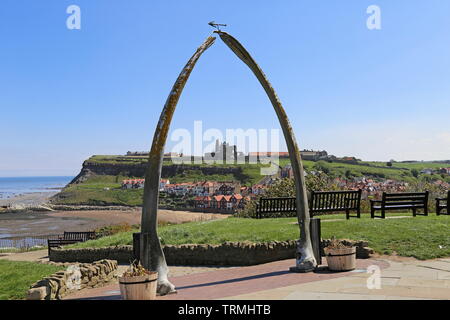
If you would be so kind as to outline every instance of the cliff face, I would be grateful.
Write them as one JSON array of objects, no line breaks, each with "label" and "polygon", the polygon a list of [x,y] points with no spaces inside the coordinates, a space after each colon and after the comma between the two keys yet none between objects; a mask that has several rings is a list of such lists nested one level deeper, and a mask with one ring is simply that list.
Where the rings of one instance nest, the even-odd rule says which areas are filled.
[{"label": "cliff face", "polygon": [[[85,161],[81,171],[70,183],[73,184],[82,183],[90,177],[94,175],[110,175],[114,176],[119,175],[134,177],[144,177],[148,163],[125,164],[115,163],[97,163]],[[233,174],[235,177],[239,177],[243,175],[242,167],[226,167],[197,165],[184,165],[186,164],[179,165],[174,164],[170,165],[163,165],[162,170],[162,178],[169,178],[190,170],[195,170],[200,172],[204,175],[214,175],[216,174],[220,175]]]}]

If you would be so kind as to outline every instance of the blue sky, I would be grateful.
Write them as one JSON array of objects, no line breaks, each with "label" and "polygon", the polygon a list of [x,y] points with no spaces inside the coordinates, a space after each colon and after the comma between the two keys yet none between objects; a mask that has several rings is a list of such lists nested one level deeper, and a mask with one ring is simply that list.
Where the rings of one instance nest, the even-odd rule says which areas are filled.
[{"label": "blue sky", "polygon": [[[3,0],[0,9],[0,176],[55,175],[76,175],[80,169],[82,162],[92,154],[123,154],[129,150],[148,150],[162,108],[175,79],[190,56],[212,31],[206,23],[212,20],[229,24],[226,30],[246,46],[263,69],[280,97],[291,121],[301,148],[324,149],[338,156],[350,155],[367,160],[450,159],[450,35],[450,2],[439,0],[407,0],[222,1],[73,0],[69,1]],[[273,109],[259,84],[251,73],[218,38],[215,45],[207,51],[197,65],[179,103],[171,128],[192,130],[194,120],[203,120],[203,128],[232,129],[270,129],[279,127]],[[374,4],[381,8],[382,30],[368,30],[366,8]],[[68,30],[66,8],[73,3],[81,8],[81,30]],[[168,150],[175,143],[168,141]]]}]

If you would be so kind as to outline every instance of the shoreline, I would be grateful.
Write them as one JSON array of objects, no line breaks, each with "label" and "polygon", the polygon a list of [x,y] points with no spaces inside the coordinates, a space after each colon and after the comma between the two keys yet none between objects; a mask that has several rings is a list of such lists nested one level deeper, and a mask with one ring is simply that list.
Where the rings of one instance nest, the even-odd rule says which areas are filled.
[{"label": "shoreline", "polygon": [[8,207],[20,209],[22,207],[30,207],[34,206],[38,207],[38,206],[47,204],[49,199],[61,191],[61,189],[45,192],[30,192],[16,195],[10,198],[4,199],[0,199],[0,207]]},{"label": "shoreline", "polygon": [[[89,210],[67,211],[39,212],[26,212],[6,213],[0,214],[0,239],[15,239],[39,237],[61,234],[65,231],[92,231],[98,228],[115,225],[126,224],[130,226],[140,224],[141,220],[141,208],[123,210]],[[195,221],[206,221],[226,218],[230,215],[216,214],[209,214],[181,211],[159,210],[158,215],[158,223],[178,224]]]}]

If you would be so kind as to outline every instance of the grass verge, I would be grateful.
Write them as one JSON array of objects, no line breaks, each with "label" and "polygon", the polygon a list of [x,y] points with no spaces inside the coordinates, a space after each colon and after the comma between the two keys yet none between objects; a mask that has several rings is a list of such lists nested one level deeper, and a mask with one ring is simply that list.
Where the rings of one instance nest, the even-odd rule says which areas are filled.
[{"label": "grass verge", "polygon": [[30,262],[25,262],[0,260],[0,300],[13,300],[24,299],[26,296],[26,292],[33,283],[62,269],[62,267]]}]

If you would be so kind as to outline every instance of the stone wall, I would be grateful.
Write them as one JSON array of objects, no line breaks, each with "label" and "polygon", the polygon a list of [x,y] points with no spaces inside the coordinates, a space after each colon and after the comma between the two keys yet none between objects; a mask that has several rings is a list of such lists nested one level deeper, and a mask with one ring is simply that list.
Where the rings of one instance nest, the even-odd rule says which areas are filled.
[{"label": "stone wall", "polygon": [[121,263],[130,263],[133,259],[133,253],[132,246],[117,246],[113,247],[90,248],[70,249],[63,249],[55,248],[50,251],[49,260],[55,262],[70,262],[91,263],[91,262],[103,259],[115,260]]},{"label": "stone wall", "polygon": [[196,245],[192,244],[180,245],[166,245],[163,249],[168,264],[173,265],[206,265],[229,266],[244,266],[260,264],[275,261],[294,258],[295,256],[296,241],[274,242],[264,243],[228,242],[218,245],[212,245],[204,244]]},{"label": "stone wall", "polygon": [[90,288],[102,286],[117,278],[117,261],[113,260],[101,260],[90,264],[84,264],[82,263],[67,265],[67,270],[58,272],[37,282],[31,286],[27,293],[27,300],[51,300],[60,299],[65,295],[72,292],[86,288]]},{"label": "stone wall", "polygon": [[[164,253],[166,260],[169,265],[206,265],[229,266],[243,266],[260,264],[275,261],[295,258],[296,246],[296,241],[276,241],[264,243],[234,242],[227,242],[219,245],[199,244],[173,245],[167,245],[163,247]],[[133,259],[133,250],[132,246],[119,246],[115,247],[71,249],[53,249],[50,254],[50,260],[57,262],[90,262],[102,259],[111,259],[116,260],[121,263],[130,263]],[[357,246],[357,258],[367,259],[374,251],[367,247],[367,242],[363,241],[341,240],[345,245]],[[330,240],[322,240],[322,247],[326,246]]]}]

